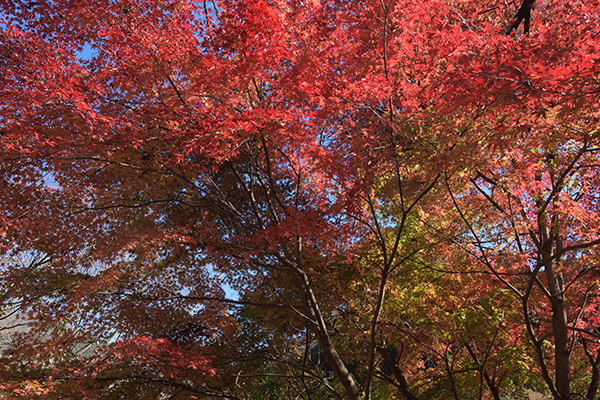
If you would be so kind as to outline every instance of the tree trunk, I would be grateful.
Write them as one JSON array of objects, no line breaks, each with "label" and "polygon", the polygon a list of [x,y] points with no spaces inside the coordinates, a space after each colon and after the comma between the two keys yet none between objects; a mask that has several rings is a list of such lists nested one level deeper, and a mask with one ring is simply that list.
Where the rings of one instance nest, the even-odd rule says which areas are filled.
[{"label": "tree trunk", "polygon": [[564,285],[562,275],[555,270],[556,263],[553,259],[553,249],[554,235],[551,234],[548,225],[544,222],[539,225],[542,241],[541,258],[548,283],[548,287],[551,297],[552,310],[554,346],[555,376],[555,385],[558,396],[557,400],[570,400],[572,392],[570,364],[570,352],[568,334],[568,316],[565,302]]},{"label": "tree trunk", "polygon": [[359,390],[351,374],[346,367],[342,359],[337,352],[332,342],[315,297],[309,282],[308,277],[304,271],[296,267],[295,270],[296,284],[302,296],[305,309],[310,320],[311,329],[315,332],[318,341],[327,359],[331,365],[336,375],[340,380],[344,388],[349,400],[362,400]]}]

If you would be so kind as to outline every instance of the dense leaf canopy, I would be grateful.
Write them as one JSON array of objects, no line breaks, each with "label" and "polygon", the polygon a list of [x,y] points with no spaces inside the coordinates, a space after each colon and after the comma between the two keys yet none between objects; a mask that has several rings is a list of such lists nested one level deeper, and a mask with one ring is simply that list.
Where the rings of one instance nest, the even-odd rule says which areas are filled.
[{"label": "dense leaf canopy", "polygon": [[599,122],[600,66],[599,1],[535,1],[407,0],[206,0],[19,1],[0,2],[0,293],[4,338],[0,356],[0,397],[54,399],[209,399],[496,399],[532,388],[558,399],[597,399],[600,380],[600,139]]}]

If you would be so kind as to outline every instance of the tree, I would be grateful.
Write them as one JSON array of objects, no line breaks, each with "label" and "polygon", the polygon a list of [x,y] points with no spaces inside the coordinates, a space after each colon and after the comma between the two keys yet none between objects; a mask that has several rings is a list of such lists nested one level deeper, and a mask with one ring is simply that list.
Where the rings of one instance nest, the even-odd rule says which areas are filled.
[{"label": "tree", "polygon": [[[533,370],[557,399],[569,399],[587,385],[586,398],[594,398],[600,377],[595,328],[597,293],[594,264],[597,239],[595,203],[596,142],[598,58],[594,1],[566,5],[551,1],[533,8],[526,0],[525,36],[503,34],[510,18],[522,12],[497,1],[483,9],[473,1],[392,2],[172,1],[99,1],[92,4],[62,0],[50,3],[9,2],[2,5],[0,116],[2,189],[2,298],[30,316],[34,335],[15,341],[4,365],[5,390],[43,397],[72,392],[88,398],[137,394],[141,398],[282,396],[365,399],[397,395],[406,398],[498,397],[525,384],[526,370]],[[94,342],[97,349],[91,357],[75,356],[72,346]],[[240,298],[226,298],[222,283],[234,288]]]},{"label": "tree", "polygon": [[[537,368],[555,399],[570,399],[576,394],[590,398],[596,398],[598,385],[598,354],[596,347],[594,317],[585,317],[598,291],[594,275],[598,237],[594,222],[598,211],[595,195],[595,173],[589,173],[596,163],[597,132],[590,116],[597,114],[597,105],[587,100],[597,89],[595,57],[585,51],[595,40],[575,24],[591,9],[584,7],[580,15],[567,7],[563,18],[574,23],[560,26],[547,22],[532,41],[528,38],[509,45],[509,51],[496,51],[496,45],[489,47],[493,62],[483,61],[477,68],[483,83],[491,86],[485,97],[473,96],[463,106],[473,114],[467,124],[460,122],[458,128],[495,138],[482,149],[484,164],[446,173],[447,192],[465,229],[463,241],[456,243],[515,295],[521,304],[522,318],[535,353]],[[567,40],[582,51],[571,52],[561,45]]]}]

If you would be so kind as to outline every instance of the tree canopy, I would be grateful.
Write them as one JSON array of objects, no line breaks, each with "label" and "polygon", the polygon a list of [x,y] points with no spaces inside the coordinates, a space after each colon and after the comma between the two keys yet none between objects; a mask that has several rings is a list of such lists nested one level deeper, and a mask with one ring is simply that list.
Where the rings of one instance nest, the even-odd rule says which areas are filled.
[{"label": "tree canopy", "polygon": [[600,382],[600,157],[599,153],[600,3],[596,0],[507,3],[503,1],[317,0],[176,0],[18,1],[0,2],[0,295],[3,321],[26,321],[27,329],[16,329],[0,353],[0,398],[143,399],[500,399],[532,387],[558,400],[597,399]]}]

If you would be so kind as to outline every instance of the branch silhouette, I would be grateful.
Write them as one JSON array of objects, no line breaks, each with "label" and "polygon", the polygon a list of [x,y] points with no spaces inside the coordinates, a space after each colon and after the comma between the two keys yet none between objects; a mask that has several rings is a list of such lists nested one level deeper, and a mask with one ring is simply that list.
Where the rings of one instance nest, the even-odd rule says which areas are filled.
[{"label": "branch silhouette", "polygon": [[524,0],[516,15],[511,25],[507,27],[506,31],[506,35],[510,35],[512,31],[517,29],[524,20],[524,32],[525,34],[529,33],[531,16],[531,10],[536,0]]}]

